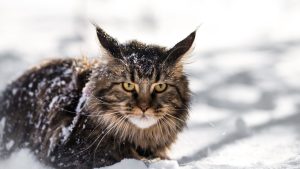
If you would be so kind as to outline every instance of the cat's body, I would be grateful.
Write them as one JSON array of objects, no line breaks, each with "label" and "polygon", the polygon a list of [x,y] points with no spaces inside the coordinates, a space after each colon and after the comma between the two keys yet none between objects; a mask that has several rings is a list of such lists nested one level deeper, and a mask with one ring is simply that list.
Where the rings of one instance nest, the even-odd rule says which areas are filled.
[{"label": "cat's body", "polygon": [[88,61],[84,59],[70,59],[54,60],[32,69],[8,86],[0,98],[0,127],[4,128],[4,134],[2,138],[0,153],[4,157],[21,148],[30,148],[41,161],[56,168],[89,168],[111,165],[125,158],[147,159],[160,158],[167,158],[166,151],[175,140],[178,132],[184,127],[188,114],[187,109],[189,101],[189,95],[188,82],[182,71],[182,66],[178,60],[190,48],[195,36],[195,32],[179,43],[171,50],[155,46],[148,46],[134,41],[123,45],[119,44],[99,28],[97,28],[99,41],[107,52],[107,58],[106,63],[99,61]]}]

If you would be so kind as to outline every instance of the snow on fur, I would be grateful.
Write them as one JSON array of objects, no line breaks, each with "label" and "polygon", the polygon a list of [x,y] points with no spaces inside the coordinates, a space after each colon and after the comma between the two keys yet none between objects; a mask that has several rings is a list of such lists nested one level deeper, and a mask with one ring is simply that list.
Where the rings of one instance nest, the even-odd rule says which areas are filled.
[{"label": "snow on fur", "polygon": [[[246,1],[230,0],[229,2],[192,0],[188,3],[179,0],[153,1],[141,1],[137,0],[127,1],[118,0],[106,2],[91,0],[87,5],[86,16],[106,26],[110,33],[125,40],[136,38],[142,41],[170,46],[200,23],[204,23],[198,31],[199,35],[194,52],[194,57],[190,59],[191,64],[187,64],[187,71],[190,75],[193,100],[191,115],[187,130],[182,133],[170,152],[170,156],[175,160],[158,161],[145,163],[141,161],[130,159],[126,159],[112,166],[104,167],[108,169],[122,169],[126,168],[137,169],[192,169],[203,168],[208,169],[221,168],[299,168],[300,164],[299,133],[299,96],[300,80],[299,75],[300,51],[298,39],[300,39],[299,28],[300,3],[295,1],[275,0],[262,1],[258,0]],[[10,81],[15,78],[31,65],[48,56],[75,56],[82,53],[94,56],[99,56],[98,49],[92,29],[82,18],[82,11],[74,8],[82,9],[82,2],[52,0],[43,2],[36,0],[21,1],[12,0],[0,2],[1,7],[0,55],[0,86],[1,90]],[[0,161],[0,168],[11,169],[46,169],[29,150],[24,149],[15,153],[7,159]],[[72,125],[77,122],[75,117],[70,126],[65,126],[62,139],[66,140],[72,129]],[[64,100],[58,96],[52,100],[48,108],[52,109],[56,102]],[[2,137],[2,130],[6,125],[4,117],[0,121],[0,142]],[[6,145],[7,149],[14,143],[10,142]],[[115,8],[118,6],[127,6],[128,8]],[[163,6],[169,6],[168,13]],[[34,97],[34,93],[29,93],[29,97]],[[17,93],[19,89],[14,89],[13,94]],[[115,19],[119,21],[116,28]],[[76,112],[80,112],[80,104]],[[30,120],[30,112],[26,112]],[[106,19],[100,21],[103,15]],[[85,32],[91,32],[88,36]],[[82,104],[85,98],[81,99]]]}]

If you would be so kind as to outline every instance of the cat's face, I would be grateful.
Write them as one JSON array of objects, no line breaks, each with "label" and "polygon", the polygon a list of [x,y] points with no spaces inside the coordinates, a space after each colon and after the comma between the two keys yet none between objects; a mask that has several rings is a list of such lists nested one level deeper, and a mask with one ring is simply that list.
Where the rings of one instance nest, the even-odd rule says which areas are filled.
[{"label": "cat's face", "polygon": [[162,127],[159,125],[167,125],[175,128],[185,125],[185,121],[188,115],[189,92],[187,79],[182,70],[182,57],[190,48],[194,40],[195,31],[182,41],[169,50],[158,46],[150,45],[145,45],[135,41],[124,44],[120,44],[115,40],[98,28],[97,30],[99,41],[106,51],[108,60],[107,64],[102,65],[94,70],[91,80],[93,83],[93,91],[88,103],[90,111],[94,114],[97,122],[103,122],[109,125],[112,123],[111,128],[117,127],[130,128],[147,129],[153,127]]}]

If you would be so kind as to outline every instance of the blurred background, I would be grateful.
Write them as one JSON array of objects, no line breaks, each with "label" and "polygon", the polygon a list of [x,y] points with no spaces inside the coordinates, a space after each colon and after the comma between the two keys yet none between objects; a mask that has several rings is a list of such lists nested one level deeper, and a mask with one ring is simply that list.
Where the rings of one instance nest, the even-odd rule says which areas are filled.
[{"label": "blurred background", "polygon": [[121,42],[135,39],[148,43],[171,47],[198,27],[195,48],[186,66],[186,71],[189,75],[193,97],[190,120],[187,129],[182,133],[170,152],[170,156],[178,161],[181,166],[190,166],[201,168],[296,168],[300,166],[300,57],[300,1],[296,0],[176,0],[50,0],[0,0],[0,89],[20,75],[27,69],[46,59],[83,56],[98,57],[101,53],[92,22],[96,23]]}]

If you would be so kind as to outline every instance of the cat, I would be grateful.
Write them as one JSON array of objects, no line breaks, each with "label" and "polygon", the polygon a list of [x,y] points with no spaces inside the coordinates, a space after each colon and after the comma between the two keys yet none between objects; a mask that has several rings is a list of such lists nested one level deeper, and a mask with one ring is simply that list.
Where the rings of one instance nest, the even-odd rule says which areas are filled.
[{"label": "cat", "polygon": [[188,80],[183,70],[183,60],[191,49],[197,32],[193,32],[170,49],[155,45],[147,45],[135,40],[124,43],[120,43],[101,28],[96,25],[96,33],[104,54],[104,58],[89,59],[85,58],[77,59],[63,59],[51,60],[33,68],[7,86],[0,97],[0,126],[5,132],[0,136],[1,146],[0,153],[3,158],[7,157],[13,152],[23,148],[28,148],[35,154],[40,161],[49,166],[56,168],[67,169],[71,168],[86,169],[111,165],[120,161],[125,158],[131,158],[143,160],[160,159],[168,159],[167,151],[177,138],[177,134],[186,126],[190,99],[190,91],[188,87]]}]

